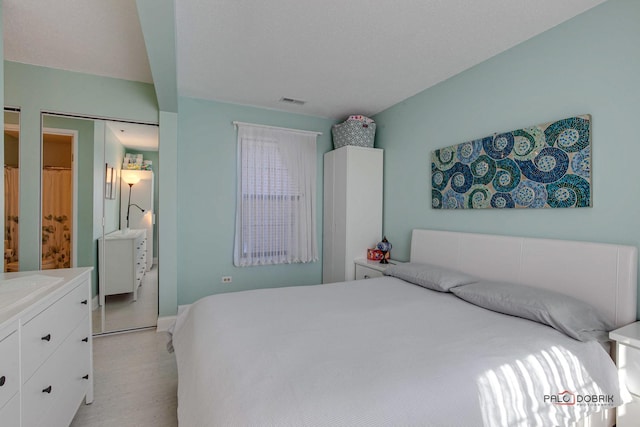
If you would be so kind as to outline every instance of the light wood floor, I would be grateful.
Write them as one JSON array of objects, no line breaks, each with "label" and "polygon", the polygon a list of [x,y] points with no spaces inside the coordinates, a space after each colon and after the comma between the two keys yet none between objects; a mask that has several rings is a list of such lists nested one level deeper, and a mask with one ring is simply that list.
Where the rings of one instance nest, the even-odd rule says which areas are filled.
[{"label": "light wood floor", "polygon": [[133,293],[112,295],[106,297],[104,330],[102,330],[101,321],[101,309],[99,308],[93,311],[93,332],[96,333],[118,331],[130,329],[154,326],[156,325],[158,313],[158,270],[157,265],[153,265],[150,271],[146,272],[143,278],[141,286],[138,289],[138,296],[137,301],[133,301]]},{"label": "light wood floor", "polygon": [[177,427],[177,371],[174,354],[167,351],[166,346],[169,336],[165,333],[157,333],[155,329],[128,333],[95,337],[93,342],[94,348],[94,402],[90,405],[82,404],[70,427],[90,426],[95,427]]}]

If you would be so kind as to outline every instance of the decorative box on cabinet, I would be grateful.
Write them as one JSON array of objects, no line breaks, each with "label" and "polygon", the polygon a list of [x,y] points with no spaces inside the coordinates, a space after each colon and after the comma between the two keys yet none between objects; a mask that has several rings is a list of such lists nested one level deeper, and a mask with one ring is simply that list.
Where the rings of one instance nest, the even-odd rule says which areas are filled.
[{"label": "decorative box on cabinet", "polygon": [[383,150],[379,149],[351,146],[347,146],[328,152],[324,156],[324,198],[323,249],[323,283],[330,283],[355,279],[354,259],[366,256],[366,250],[380,241],[382,232],[383,158]]},{"label": "decorative box on cabinet", "polygon": [[[133,300],[137,301],[137,291],[142,282],[146,270],[148,251],[148,247],[146,230],[142,229],[136,230],[132,229],[127,232],[117,231],[105,235],[104,243],[104,258],[100,256],[105,261],[104,276],[100,278],[100,304],[104,303],[103,298],[108,295],[127,293],[133,293]],[[103,245],[99,245],[101,250]]]},{"label": "decorative box on cabinet", "polygon": [[[142,229],[146,230],[147,243],[146,248],[147,253],[146,260],[146,272],[151,269],[153,261],[153,226],[155,221],[154,206],[154,175],[153,171],[135,170],[123,170],[121,174],[134,174],[141,180],[131,187],[131,205],[136,204],[146,211],[142,212],[133,205],[129,210],[129,229]],[[120,223],[122,229],[126,228],[127,220],[126,221],[127,214],[129,191],[129,186],[125,182],[121,182],[121,202]]]},{"label": "decorative box on cabinet", "polygon": [[616,362],[619,372],[620,380],[630,393],[632,397],[632,401],[624,404],[616,409],[617,416],[616,423],[616,427],[638,426],[640,419],[640,321],[631,324],[610,332],[609,336],[616,344]]},{"label": "decorative box on cabinet", "polygon": [[24,282],[24,295],[13,304],[0,310],[0,425],[16,427],[49,426],[69,426],[83,397],[87,404],[93,402],[93,374],[90,300],[91,296],[91,268],[48,270],[45,274],[38,272],[5,273],[1,275],[0,289],[17,279]]}]

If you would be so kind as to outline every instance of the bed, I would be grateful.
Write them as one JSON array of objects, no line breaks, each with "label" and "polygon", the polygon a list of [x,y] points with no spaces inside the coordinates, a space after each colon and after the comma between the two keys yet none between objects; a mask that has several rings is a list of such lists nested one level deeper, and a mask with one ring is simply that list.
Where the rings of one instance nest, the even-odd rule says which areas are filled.
[{"label": "bed", "polygon": [[[593,340],[580,341],[550,325],[491,310],[468,302],[451,291],[473,294],[475,282],[452,286],[449,292],[440,292],[392,276],[325,285],[265,289],[215,295],[202,299],[180,311],[171,337],[179,371],[178,418],[181,426],[519,426],[574,425],[589,416],[590,425],[613,425],[612,409],[626,398],[618,383],[615,367],[603,343]],[[479,283],[497,284],[520,290],[532,287],[542,294],[548,290],[588,303],[613,328],[636,320],[637,249],[629,246],[424,230],[413,230],[410,263],[400,269],[427,263],[437,270],[474,278]]]}]

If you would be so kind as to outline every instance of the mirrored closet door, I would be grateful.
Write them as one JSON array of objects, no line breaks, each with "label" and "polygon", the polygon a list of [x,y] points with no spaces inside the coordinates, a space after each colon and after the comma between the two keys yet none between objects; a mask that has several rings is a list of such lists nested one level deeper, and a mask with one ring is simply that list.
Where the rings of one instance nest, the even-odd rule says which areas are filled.
[{"label": "mirrored closet door", "polygon": [[158,128],[154,126],[117,122],[105,122],[105,230],[103,251],[99,298],[103,313],[103,331],[108,332],[156,326],[158,311],[157,220],[158,212]]},{"label": "mirrored closet door", "polygon": [[157,249],[157,192],[158,134],[156,126],[74,117],[50,113],[42,115],[42,252],[41,269],[63,268],[71,266],[93,266],[93,332],[97,334],[156,326],[158,310]]}]

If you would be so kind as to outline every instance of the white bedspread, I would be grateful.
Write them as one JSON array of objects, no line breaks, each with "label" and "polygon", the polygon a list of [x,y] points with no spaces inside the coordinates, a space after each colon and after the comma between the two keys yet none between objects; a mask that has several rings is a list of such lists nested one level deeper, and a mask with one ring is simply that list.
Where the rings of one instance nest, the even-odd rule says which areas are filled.
[{"label": "white bedspread", "polygon": [[[179,373],[178,416],[181,427],[226,426],[532,426],[565,425],[592,412],[621,404],[616,369],[610,357],[597,342],[581,343],[543,325],[479,308],[448,294],[437,293],[390,277],[326,285],[270,289],[214,295],[196,302],[177,317],[173,338]],[[580,400],[592,395],[606,405],[560,405],[545,401],[545,397],[566,391],[573,393],[560,396]]]}]

